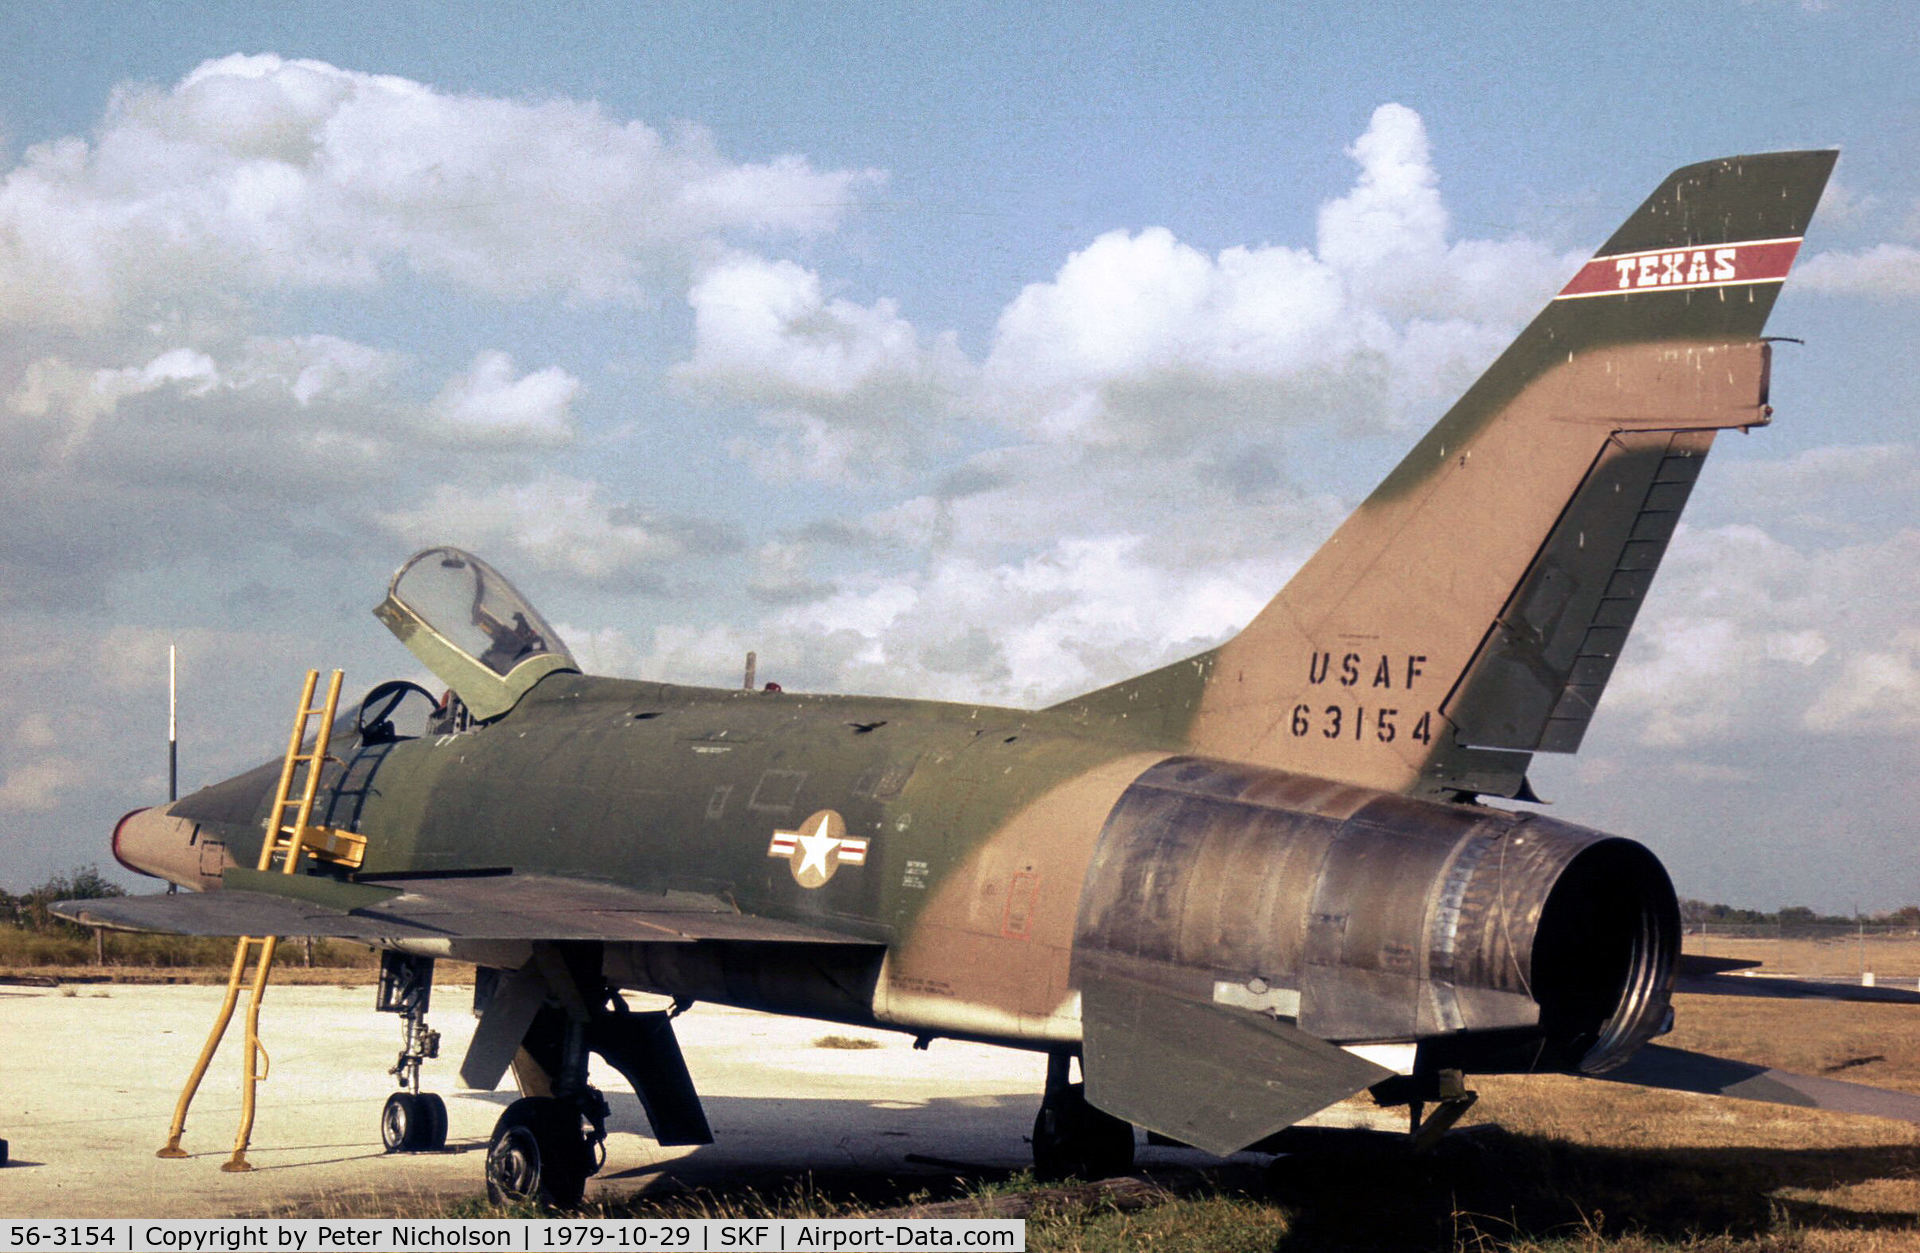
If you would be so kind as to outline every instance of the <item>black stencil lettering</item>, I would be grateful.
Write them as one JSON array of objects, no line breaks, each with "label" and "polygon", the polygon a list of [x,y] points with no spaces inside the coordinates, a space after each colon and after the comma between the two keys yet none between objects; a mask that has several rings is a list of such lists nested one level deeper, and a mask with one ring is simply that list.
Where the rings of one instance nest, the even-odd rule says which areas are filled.
[{"label": "black stencil lettering", "polygon": [[1335,705],[1328,705],[1325,710],[1330,721],[1327,727],[1323,730],[1323,734],[1326,738],[1335,739],[1340,735],[1342,723],[1342,711],[1340,707]]},{"label": "black stencil lettering", "polygon": [[1407,660],[1407,678],[1406,687],[1410,689],[1416,679],[1422,672],[1422,665],[1428,658],[1424,655],[1408,655]]},{"label": "black stencil lettering", "polygon": [[1340,682],[1342,686],[1350,687],[1356,684],[1359,678],[1359,655],[1351,653],[1343,655]]},{"label": "black stencil lettering", "polygon": [[1375,687],[1391,687],[1391,672],[1387,655],[1381,655],[1372,684]]},{"label": "black stencil lettering", "polygon": [[1331,659],[1331,653],[1316,652],[1310,655],[1309,668],[1309,683],[1316,685],[1321,684],[1326,680]]}]

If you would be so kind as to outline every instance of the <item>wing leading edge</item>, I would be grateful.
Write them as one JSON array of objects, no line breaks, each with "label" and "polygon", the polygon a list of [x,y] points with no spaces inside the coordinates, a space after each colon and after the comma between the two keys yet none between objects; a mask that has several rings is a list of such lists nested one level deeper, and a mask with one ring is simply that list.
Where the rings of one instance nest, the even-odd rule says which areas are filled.
[{"label": "wing leading edge", "polygon": [[219,891],[59,902],[53,909],[59,916],[90,926],[202,936],[264,935],[325,937],[373,942],[398,939],[677,942],[715,940],[850,944],[878,944],[870,937],[746,914],[720,896],[686,892],[649,892],[603,883],[540,875],[510,873],[367,879],[351,884],[297,877],[228,871],[229,887]]}]

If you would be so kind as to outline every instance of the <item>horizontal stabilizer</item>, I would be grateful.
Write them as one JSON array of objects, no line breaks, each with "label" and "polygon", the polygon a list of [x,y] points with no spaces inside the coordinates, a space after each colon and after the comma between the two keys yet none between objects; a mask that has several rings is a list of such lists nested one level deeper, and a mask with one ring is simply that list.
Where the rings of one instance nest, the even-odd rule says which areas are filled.
[{"label": "horizontal stabilizer", "polygon": [[1663,1046],[1648,1045],[1621,1066],[1590,1077],[1594,1079],[1687,1092],[1920,1123],[1920,1095],[1800,1074]]},{"label": "horizontal stabilizer", "polygon": [[[391,878],[372,903],[352,907],[347,897],[322,903],[308,894],[231,890],[58,902],[52,912],[73,922],[116,929],[213,936],[318,936],[375,942],[385,939],[430,938],[452,940],[595,940],[611,942],[684,942],[714,940],[808,943],[870,943],[858,936],[746,914],[719,897],[683,892],[650,892],[596,882],[539,875],[499,874]],[[340,888],[375,889],[308,878]],[[300,882],[302,876],[272,876]]]},{"label": "horizontal stabilizer", "polygon": [[1707,974],[1689,974],[1683,970],[1676,980],[1674,991],[1687,994],[1757,998],[1907,1004],[1920,1005],[1920,990],[1751,975]]},{"label": "horizontal stabilizer", "polygon": [[1758,960],[1715,956],[1691,953],[1683,953],[1678,960],[1677,969],[1682,976],[1723,974],[1731,971],[1754,970],[1764,964]]}]

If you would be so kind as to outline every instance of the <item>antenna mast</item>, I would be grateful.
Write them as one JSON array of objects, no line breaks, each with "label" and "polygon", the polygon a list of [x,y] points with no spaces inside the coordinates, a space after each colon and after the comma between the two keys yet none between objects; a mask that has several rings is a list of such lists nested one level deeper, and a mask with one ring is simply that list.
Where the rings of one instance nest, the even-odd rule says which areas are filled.
[{"label": "antenna mast", "polygon": [[177,688],[176,645],[169,643],[169,705],[168,728],[168,802],[177,800]]}]

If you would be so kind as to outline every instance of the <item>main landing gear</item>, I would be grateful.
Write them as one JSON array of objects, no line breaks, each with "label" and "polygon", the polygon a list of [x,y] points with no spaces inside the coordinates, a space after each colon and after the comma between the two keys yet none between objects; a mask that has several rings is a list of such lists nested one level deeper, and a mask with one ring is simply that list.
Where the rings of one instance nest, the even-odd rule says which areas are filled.
[{"label": "main landing gear", "polygon": [[[605,1115],[589,1122],[577,1100],[548,1096],[521,1097],[508,1106],[495,1125],[489,1145],[486,1172],[489,1199],[495,1204],[532,1203],[558,1209],[575,1209],[583,1199],[585,1182],[604,1163]],[[586,1090],[596,1098],[599,1094],[590,1088]]]},{"label": "main landing gear", "polygon": [[[591,1029],[611,995],[599,974],[599,951],[538,944],[533,957],[553,1001],[538,1011],[511,1064],[524,1096],[510,1104],[497,1121],[489,1142],[486,1171],[489,1200],[496,1204],[532,1203],[556,1209],[576,1209],[583,1198],[586,1180],[604,1165],[609,1107],[602,1094],[587,1081]],[[582,992],[588,987],[595,991],[593,1003]]]},{"label": "main landing gear", "polygon": [[1045,1094],[1034,1124],[1032,1144],[1036,1177],[1049,1181],[1071,1178],[1098,1180],[1126,1173],[1134,1163],[1135,1137],[1132,1125],[1087,1103],[1083,1083],[1070,1083],[1071,1052],[1060,1049],[1049,1054]]},{"label": "main landing gear", "polygon": [[424,1061],[438,1056],[440,1035],[426,1026],[432,983],[433,960],[386,950],[383,954],[376,1004],[377,1011],[402,1014],[403,1044],[395,1065],[390,1070],[403,1089],[387,1098],[381,1117],[382,1142],[389,1153],[435,1152],[445,1148],[448,1125],[445,1103],[439,1095],[420,1091],[420,1067]]}]

